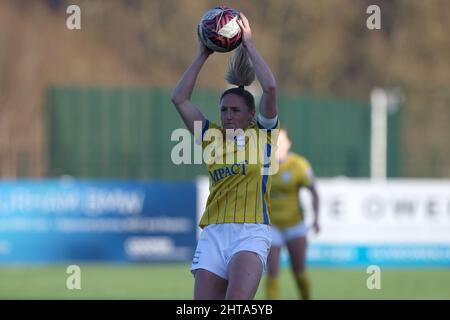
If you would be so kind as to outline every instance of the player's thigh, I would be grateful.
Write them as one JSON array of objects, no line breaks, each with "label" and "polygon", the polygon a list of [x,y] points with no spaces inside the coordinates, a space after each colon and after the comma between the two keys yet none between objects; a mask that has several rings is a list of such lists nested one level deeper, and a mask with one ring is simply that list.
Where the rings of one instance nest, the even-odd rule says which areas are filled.
[{"label": "player's thigh", "polygon": [[306,236],[298,236],[300,237],[293,238],[287,241],[286,244],[289,254],[292,268],[294,273],[300,273],[305,271],[306,248],[307,244],[307,240]]},{"label": "player's thigh", "polygon": [[228,280],[228,287],[225,299],[237,300],[240,299],[253,299],[255,295],[259,285],[263,271],[263,266],[261,259],[257,253],[249,251],[240,251],[233,255],[232,259],[230,260],[228,272],[229,277]]},{"label": "player's thigh", "polygon": [[281,249],[284,245],[285,241],[283,231],[273,225],[269,226],[270,232],[272,238],[270,251],[269,252],[267,265],[268,267],[268,272],[269,276],[274,276],[278,273],[279,269],[279,262]]},{"label": "player's thigh", "polygon": [[222,300],[225,298],[228,282],[226,279],[222,278],[215,274],[207,270],[203,269],[195,269],[194,295],[194,300]]},{"label": "player's thigh", "polygon": [[276,276],[279,272],[279,267],[281,250],[281,246],[276,246],[272,245],[269,252],[268,259],[268,269],[267,271],[269,276]]}]

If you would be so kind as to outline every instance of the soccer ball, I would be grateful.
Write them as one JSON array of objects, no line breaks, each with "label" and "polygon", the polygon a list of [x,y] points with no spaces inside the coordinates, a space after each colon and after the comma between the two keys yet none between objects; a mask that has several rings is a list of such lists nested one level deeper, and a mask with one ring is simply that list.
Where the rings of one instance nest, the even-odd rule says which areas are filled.
[{"label": "soccer ball", "polygon": [[215,8],[208,10],[201,19],[198,26],[198,30],[199,38],[206,47],[214,51],[221,52],[228,52],[233,50],[242,42],[242,33],[237,21],[239,18],[239,11],[226,7],[215,7]]}]

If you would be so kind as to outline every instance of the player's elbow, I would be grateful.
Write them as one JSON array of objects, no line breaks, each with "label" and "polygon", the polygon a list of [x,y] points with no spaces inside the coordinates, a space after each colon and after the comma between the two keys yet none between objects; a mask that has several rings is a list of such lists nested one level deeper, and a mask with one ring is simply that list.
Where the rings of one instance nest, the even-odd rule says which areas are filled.
[{"label": "player's elbow", "polygon": [[178,106],[182,104],[186,99],[183,97],[175,93],[173,94],[172,94],[171,98],[171,102],[176,106]]},{"label": "player's elbow", "polygon": [[274,81],[270,83],[263,88],[263,91],[267,94],[271,95],[275,95],[277,90],[277,85]]}]

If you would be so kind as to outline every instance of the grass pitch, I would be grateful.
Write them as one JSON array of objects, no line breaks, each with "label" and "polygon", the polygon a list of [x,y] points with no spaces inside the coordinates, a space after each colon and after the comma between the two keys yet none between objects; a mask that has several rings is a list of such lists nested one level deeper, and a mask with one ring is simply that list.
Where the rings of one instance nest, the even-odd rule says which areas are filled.
[{"label": "grass pitch", "polygon": [[[69,290],[66,286],[66,281],[69,276],[66,272],[67,265],[39,266],[0,266],[0,299],[148,299],[152,300],[181,299],[191,299],[194,281],[190,273],[188,264],[137,264],[125,265],[87,264],[79,263],[81,270],[81,290]],[[364,268],[345,269],[341,268],[311,268],[309,272],[313,299],[450,299],[450,269],[397,269],[381,268],[381,289],[368,290],[366,283],[369,276]],[[297,291],[289,269],[285,268],[281,271],[280,284],[282,299],[297,299]],[[255,299],[265,299],[265,278],[263,278]]]}]

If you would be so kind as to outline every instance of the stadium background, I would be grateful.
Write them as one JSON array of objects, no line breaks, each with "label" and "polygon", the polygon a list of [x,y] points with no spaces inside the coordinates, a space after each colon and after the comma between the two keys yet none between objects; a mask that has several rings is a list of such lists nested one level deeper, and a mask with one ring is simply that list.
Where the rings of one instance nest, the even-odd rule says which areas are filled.
[{"label": "stadium background", "polygon": [[[182,124],[170,103],[171,90],[196,50],[195,27],[203,12],[218,3],[211,1],[75,1],[53,0],[43,1],[7,1],[0,2],[0,47],[0,193],[1,204],[0,255],[0,298],[87,298],[190,299],[193,283],[186,255],[162,255],[172,249],[195,244],[195,226],[187,224],[183,235],[158,231],[152,218],[194,219],[202,199],[193,202],[203,167],[199,165],[174,165],[169,157],[176,142],[170,140],[170,134]],[[332,184],[335,177],[347,177],[349,182],[365,181],[369,185],[371,174],[371,120],[370,95],[374,87],[382,87],[399,93],[388,111],[387,164],[388,184],[400,178],[405,184],[399,192],[410,192],[409,186],[416,187],[429,198],[420,203],[427,206],[432,198],[438,209],[418,210],[410,220],[399,220],[390,236],[407,223],[413,224],[405,237],[422,251],[421,263],[405,259],[400,266],[382,265],[382,290],[368,290],[366,286],[368,260],[353,263],[309,257],[314,298],[333,299],[385,299],[450,298],[449,225],[450,127],[450,43],[446,35],[450,7],[447,1],[266,1],[225,2],[245,12],[250,20],[256,44],[274,72],[278,81],[280,117],[294,138],[293,149],[310,159],[321,182]],[[126,198],[144,194],[148,202],[130,214],[139,215],[148,222],[149,229],[134,227],[132,234],[117,232],[113,235],[90,228],[68,236],[73,221],[66,222],[62,231],[59,217],[113,220],[125,219],[123,208],[111,197],[119,191]],[[210,119],[217,121],[217,98],[224,85],[223,77],[228,55],[216,53],[200,75],[194,99]],[[128,236],[142,237],[150,249],[145,256],[125,256],[123,248]],[[66,289],[66,267],[73,263],[80,265],[82,272],[82,290]],[[67,30],[65,10],[70,3],[81,7],[81,30]],[[368,30],[366,8],[372,4],[381,6],[382,30]],[[294,284],[286,267],[283,271],[284,298],[296,299]],[[63,194],[82,201],[71,207],[63,207],[57,198]],[[431,224],[440,223],[439,236],[433,241]],[[371,231],[383,238],[385,230]],[[438,246],[438,256],[428,254]],[[263,298],[263,285],[256,297]],[[170,188],[166,193],[152,189]],[[103,200],[104,211],[96,207]],[[182,211],[174,203],[185,205]]]}]

